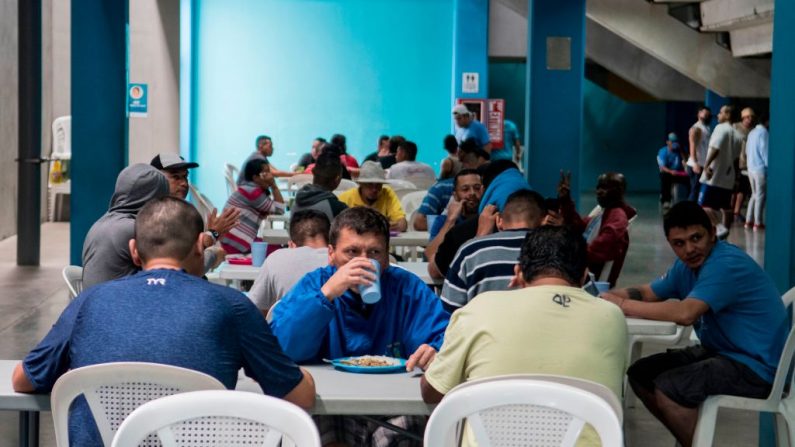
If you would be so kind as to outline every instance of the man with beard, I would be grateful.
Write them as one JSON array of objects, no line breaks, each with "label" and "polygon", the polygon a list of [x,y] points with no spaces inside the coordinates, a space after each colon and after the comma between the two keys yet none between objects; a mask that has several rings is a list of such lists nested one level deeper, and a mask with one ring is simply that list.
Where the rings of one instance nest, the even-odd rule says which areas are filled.
[{"label": "man with beard", "polygon": [[453,199],[449,203],[446,210],[446,216],[443,215],[436,219],[429,231],[430,240],[435,239],[438,235],[446,233],[449,229],[471,217],[476,216],[480,199],[483,191],[483,187],[480,176],[476,169],[463,169],[454,177],[453,186]]},{"label": "man with beard", "polygon": [[529,230],[540,226],[546,214],[544,199],[538,192],[527,190],[519,190],[510,195],[502,212],[496,215],[496,225],[498,232],[473,239],[463,245],[458,251],[447,273],[440,296],[446,309],[451,312],[467,304],[478,295],[485,292],[508,290],[513,277],[523,242]]},{"label": "man with beard", "polygon": [[686,201],[673,206],[663,221],[666,239],[678,258],[665,275],[649,284],[602,293],[602,298],[614,303],[627,315],[655,320],[670,321],[685,326],[693,325],[700,340],[700,345],[665,352],[641,359],[632,365],[627,372],[629,384],[646,406],[674,435],[681,445],[690,447],[698,418],[699,405],[709,396],[726,394],[761,399],[768,398],[790,325],[790,317],[772,280],[758,264],[740,248],[718,240],[714,226],[706,212],[693,202]]},{"label": "man with beard", "polygon": [[621,270],[629,243],[629,219],[633,218],[637,213],[635,209],[625,203],[624,196],[626,189],[626,182],[622,173],[608,172],[599,176],[596,188],[596,195],[597,203],[601,208],[598,213],[583,218],[577,213],[573,202],[570,196],[570,182],[571,174],[561,173],[561,180],[558,186],[558,194],[561,214],[565,223],[575,229],[582,231],[588,245],[588,269],[599,278],[605,265],[608,261],[613,261],[613,267],[609,273],[608,281],[614,285]]}]

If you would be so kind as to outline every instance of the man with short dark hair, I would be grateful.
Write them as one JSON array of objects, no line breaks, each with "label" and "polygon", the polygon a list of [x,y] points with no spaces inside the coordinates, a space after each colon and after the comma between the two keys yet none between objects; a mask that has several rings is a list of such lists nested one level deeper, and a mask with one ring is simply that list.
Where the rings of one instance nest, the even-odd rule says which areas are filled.
[{"label": "man with short dark hair", "polygon": [[317,159],[321,153],[322,147],[327,142],[323,137],[318,137],[313,140],[310,152],[303,154],[296,165],[295,170],[298,172],[302,172],[309,166],[315,163]]},{"label": "man with short dark hair", "polygon": [[390,155],[389,148],[389,143],[390,137],[387,135],[381,135],[378,140],[378,145],[376,151],[372,153],[367,155],[363,161],[371,161],[378,162],[380,157],[385,157]]},{"label": "man with short dark hair", "polygon": [[718,240],[712,223],[706,212],[693,202],[678,203],[665,215],[664,224],[666,238],[678,258],[665,275],[649,284],[602,293],[602,297],[614,303],[627,315],[656,320],[671,321],[684,326],[693,325],[702,345],[655,355],[639,360],[628,371],[629,382],[636,394],[656,417],[672,432],[681,445],[690,446],[698,417],[698,406],[710,395],[726,394],[763,399],[768,397],[790,325],[790,320],[779,293],[768,274],[749,256],[738,247]]},{"label": "man with short dark hair", "polygon": [[447,310],[451,312],[465,305],[484,291],[507,290],[514,275],[514,267],[517,263],[522,245],[529,230],[540,226],[546,214],[544,198],[535,191],[519,190],[509,196],[503,209],[496,217],[496,227],[498,232],[475,238],[462,245],[456,254],[445,279],[442,292],[440,296]]},{"label": "man with short dark hair", "polygon": [[144,164],[134,164],[124,169],[119,173],[108,211],[93,224],[86,236],[83,246],[82,258],[83,268],[83,287],[87,288],[100,283],[133,274],[140,270],[133,261],[128,242],[133,237],[136,216],[141,208],[150,200],[169,196],[169,184],[164,175],[152,166]]},{"label": "man with short dark hair", "polygon": [[397,163],[390,168],[387,179],[399,179],[411,182],[419,189],[426,189],[434,184],[436,178],[434,170],[429,165],[416,161],[417,151],[417,145],[411,141],[404,141],[398,147],[396,155]]},{"label": "man with short dark hair", "polygon": [[701,105],[698,109],[697,121],[693,124],[689,130],[689,157],[687,161],[687,171],[690,177],[690,191],[689,200],[696,201],[700,192],[701,184],[699,179],[706,160],[711,132],[710,124],[711,120],[711,109],[705,105]]},{"label": "man with short dark hair", "polygon": [[323,212],[331,222],[340,212],[347,208],[346,204],[339,200],[333,192],[340,184],[342,177],[342,162],[337,154],[323,153],[318,158],[312,170],[313,180],[311,184],[307,184],[297,191],[294,205],[291,211],[296,212],[311,209]]},{"label": "man with short dark hair", "polygon": [[[657,159],[661,187],[660,196],[660,202],[664,211],[671,207],[672,198],[678,201],[685,200],[687,195],[683,192],[689,189],[689,179],[686,171],[683,157],[684,153],[680,149],[677,135],[673,132],[668,134],[665,146],[658,150]],[[676,188],[676,194],[672,197],[672,188]]]},{"label": "man with short dark hair", "polygon": [[[728,105],[721,107],[718,117],[718,124],[712,132],[709,142],[709,148],[701,177],[701,190],[697,201],[707,212],[716,226],[718,237],[724,239],[728,236],[731,225],[733,221],[732,198],[736,175],[735,162],[739,154],[742,144],[740,136],[731,125],[731,120],[733,113],[733,106]],[[722,212],[722,220],[720,216]]]},{"label": "man with short dark hair", "polygon": [[[297,362],[306,362],[360,355],[384,355],[407,359],[406,368],[410,372],[416,367],[427,368],[441,344],[449,315],[442,307],[438,297],[415,275],[399,267],[390,266],[388,257],[389,237],[389,224],[382,214],[368,207],[354,207],[342,212],[332,224],[328,252],[329,266],[307,273],[273,309],[272,329],[287,354]],[[376,427],[363,427],[358,421],[320,418],[319,425],[324,442],[345,442],[351,445],[372,445],[371,434]],[[381,297],[374,305],[365,303],[359,293],[359,286],[370,286],[375,279],[377,273]],[[395,421],[393,416],[390,422],[407,428],[406,420]],[[378,268],[374,268],[373,261],[377,262]]]},{"label": "man with short dark hair", "polygon": [[269,309],[280,299],[306,274],[318,268],[328,265],[328,238],[330,226],[330,222],[325,213],[312,209],[306,209],[292,213],[289,225],[290,240],[286,249],[279,249],[268,256],[248,294],[253,303],[262,311],[263,315],[267,315]]},{"label": "man with short dark hair", "polygon": [[[442,215],[449,203],[454,191],[453,179],[443,179],[431,186],[420,207],[414,214],[413,219],[414,228],[419,231],[431,230],[428,224],[427,216],[432,215]],[[458,156],[461,163],[462,169],[476,169],[489,162],[489,155],[479,147],[475,141],[471,139],[463,142],[458,151]]]},{"label": "man with short dark hair", "polygon": [[[213,284],[183,271],[202,264],[202,220],[195,208],[180,199],[165,197],[150,202],[141,210],[135,223],[135,238],[129,241],[129,248],[136,262],[143,266],[143,272],[85,290],[69,304],[47,335],[15,369],[12,380],[16,392],[49,393],[57,379],[68,370],[101,363],[127,361],[161,363],[196,370],[213,376],[231,390],[236,386],[240,368],[257,381],[266,394],[282,398],[305,408],[312,408],[315,398],[315,388],[311,375],[298,367],[284,353],[264,320],[246,297],[233,289]],[[103,446],[102,441],[85,400],[79,398],[70,414],[70,443],[81,446]]]},{"label": "man with short dark hair", "polygon": [[[569,376],[597,382],[611,389],[620,400],[627,352],[627,329],[625,320],[620,311],[589,295],[580,288],[585,278],[585,243],[582,236],[568,228],[544,226],[527,232],[511,285],[518,289],[485,292],[452,315],[442,348],[420,382],[423,399],[428,403],[438,403],[442,397],[462,382],[504,375],[533,373]],[[576,445],[598,445],[598,436],[588,429]],[[469,447],[475,445],[470,432],[466,429],[462,445]]]},{"label": "man with short dark hair", "polygon": [[[255,144],[256,150],[243,162],[242,166],[243,168],[238,175],[237,184],[245,183],[244,170],[246,165],[251,161],[256,159],[269,161],[269,158],[272,157],[274,151],[273,142],[270,136],[264,135],[260,135],[255,140]],[[295,173],[280,170],[271,164],[270,166],[271,174],[275,177],[289,177],[295,175]]]}]

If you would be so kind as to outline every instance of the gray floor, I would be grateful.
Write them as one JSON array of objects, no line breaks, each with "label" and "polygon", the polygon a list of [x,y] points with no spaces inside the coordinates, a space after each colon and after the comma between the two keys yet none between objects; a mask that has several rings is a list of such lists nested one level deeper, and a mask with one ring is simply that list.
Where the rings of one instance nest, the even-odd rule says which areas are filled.
[{"label": "gray floor", "polygon": [[[19,359],[40,340],[56,319],[68,301],[66,288],[61,277],[61,269],[68,264],[68,224],[49,223],[42,226],[42,265],[38,268],[22,268],[15,265],[16,237],[0,241],[0,287],[3,291],[0,301],[0,359]],[[643,283],[663,273],[674,257],[663,236],[659,209],[654,196],[630,197],[630,202],[639,209],[639,216],[631,228],[631,245],[620,283],[624,285]],[[673,438],[643,407],[628,410],[625,416],[628,445],[650,447],[661,446],[670,447],[674,445]],[[758,426],[756,414],[722,410],[719,416],[719,425],[714,445],[729,446],[755,446]],[[743,247],[761,263],[763,255],[764,233],[754,233],[735,227],[730,237],[730,241]],[[9,412],[0,412],[0,447],[17,445],[17,414]],[[51,417],[49,413],[42,415],[41,446],[54,446]],[[585,197],[582,209],[590,209],[594,203],[593,197]],[[644,350],[645,355],[660,348],[649,347]]]}]

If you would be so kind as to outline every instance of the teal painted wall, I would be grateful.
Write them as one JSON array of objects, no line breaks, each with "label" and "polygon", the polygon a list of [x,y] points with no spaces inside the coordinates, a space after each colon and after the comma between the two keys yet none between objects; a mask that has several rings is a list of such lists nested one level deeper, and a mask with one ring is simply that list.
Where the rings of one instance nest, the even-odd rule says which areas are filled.
[{"label": "teal painted wall", "polygon": [[419,145],[419,159],[436,167],[443,157],[442,138],[451,130],[453,34],[454,0],[268,0],[197,0],[194,6],[194,77],[192,109],[192,158],[201,164],[193,181],[218,207],[223,205],[225,197],[222,169],[225,162],[240,165],[253,150],[255,137],[260,134],[270,135],[274,141],[275,152],[272,162],[281,169],[286,169],[308,150],[313,139],[318,136],[328,137],[337,132],[347,135],[349,152],[359,160],[374,150],[380,134],[402,134]]},{"label": "teal painted wall", "polygon": [[[655,159],[657,150],[664,145],[666,130],[666,102],[629,103],[617,97],[596,84],[586,79],[583,86],[584,106],[582,145],[580,160],[581,191],[593,191],[598,175],[609,170],[621,171],[626,175],[631,192],[655,192],[660,190]],[[510,61],[491,61],[489,68],[489,90],[492,97],[506,99],[507,117],[515,117],[515,121],[522,129],[525,115],[523,102],[515,100],[524,97],[525,89],[526,63]],[[564,115],[558,119],[567,119]]]},{"label": "teal painted wall", "polygon": [[628,183],[628,190],[634,192],[659,192],[659,180],[656,162],[656,152],[665,144],[666,127],[666,102],[629,103],[613,95],[598,85],[586,80],[584,86],[584,108],[583,145],[580,163],[581,179],[581,191],[593,190],[598,175],[607,171],[618,171],[624,173]]}]

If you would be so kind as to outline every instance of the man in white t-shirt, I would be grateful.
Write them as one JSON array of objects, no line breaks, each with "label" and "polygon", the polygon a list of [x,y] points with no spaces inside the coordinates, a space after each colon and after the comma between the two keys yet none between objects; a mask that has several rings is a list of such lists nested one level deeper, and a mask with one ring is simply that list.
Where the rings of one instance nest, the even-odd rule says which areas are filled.
[{"label": "man in white t-shirt", "polygon": [[687,162],[687,171],[690,177],[690,190],[689,201],[696,201],[700,192],[700,178],[707,155],[709,142],[711,135],[710,123],[711,119],[711,110],[705,105],[701,105],[698,111],[698,121],[689,129],[689,158]]},{"label": "man in white t-shirt", "polygon": [[311,208],[293,213],[291,217],[289,228],[290,240],[288,244],[289,248],[277,250],[267,258],[247,296],[266,317],[270,308],[290,290],[305,274],[318,268],[328,266],[328,241],[330,226],[330,222],[325,213]]},{"label": "man in white t-shirt", "polygon": [[[738,157],[741,144],[741,139],[731,124],[733,108],[730,104],[722,107],[717,117],[719,123],[713,131],[709,143],[709,148],[700,180],[702,184],[698,202],[708,213],[716,226],[718,237],[723,239],[727,237],[733,219],[732,198],[736,175],[734,161]],[[719,217],[722,212],[722,223]]]},{"label": "man in white t-shirt", "polygon": [[427,164],[416,161],[418,149],[415,143],[407,140],[400,143],[397,148],[396,157],[397,163],[390,167],[387,177],[389,179],[398,179],[410,181],[419,189],[427,189],[436,182],[436,178],[434,170]]}]

